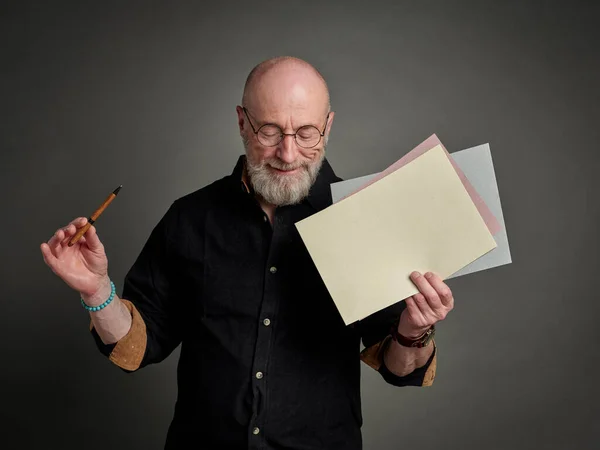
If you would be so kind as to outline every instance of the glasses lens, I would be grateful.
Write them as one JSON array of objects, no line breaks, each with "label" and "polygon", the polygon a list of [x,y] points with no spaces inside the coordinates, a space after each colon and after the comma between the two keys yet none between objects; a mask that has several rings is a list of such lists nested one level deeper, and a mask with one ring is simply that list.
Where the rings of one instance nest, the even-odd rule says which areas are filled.
[{"label": "glasses lens", "polygon": [[276,126],[272,125],[265,125],[259,129],[258,134],[258,139],[260,143],[266,146],[273,146],[278,144],[281,140],[282,136],[282,132],[280,128]]},{"label": "glasses lens", "polygon": [[321,137],[319,130],[313,126],[308,125],[302,127],[297,131],[296,136],[296,140],[298,144],[302,147],[307,148],[314,147],[319,141]]}]

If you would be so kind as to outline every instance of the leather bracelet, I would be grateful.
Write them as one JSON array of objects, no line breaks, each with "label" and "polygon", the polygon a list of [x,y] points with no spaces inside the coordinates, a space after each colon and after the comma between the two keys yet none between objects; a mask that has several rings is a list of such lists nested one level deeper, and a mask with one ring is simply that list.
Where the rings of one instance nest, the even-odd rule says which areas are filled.
[{"label": "leather bracelet", "polygon": [[399,344],[406,347],[411,347],[422,348],[427,346],[431,341],[435,332],[435,325],[433,325],[420,336],[416,338],[409,338],[404,336],[399,333],[397,328],[397,324],[392,326],[391,331],[392,339],[396,341]]}]

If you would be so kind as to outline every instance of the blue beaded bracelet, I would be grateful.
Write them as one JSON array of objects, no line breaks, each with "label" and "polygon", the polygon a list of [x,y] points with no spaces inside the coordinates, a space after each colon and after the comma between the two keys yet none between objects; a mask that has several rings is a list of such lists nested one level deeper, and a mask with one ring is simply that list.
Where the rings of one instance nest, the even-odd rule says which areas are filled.
[{"label": "blue beaded bracelet", "polygon": [[103,303],[97,306],[92,307],[87,305],[84,301],[82,297],[81,299],[81,303],[84,308],[89,311],[95,312],[103,309],[111,303],[115,295],[115,287],[114,283],[110,280],[111,288],[111,293],[108,299]]}]

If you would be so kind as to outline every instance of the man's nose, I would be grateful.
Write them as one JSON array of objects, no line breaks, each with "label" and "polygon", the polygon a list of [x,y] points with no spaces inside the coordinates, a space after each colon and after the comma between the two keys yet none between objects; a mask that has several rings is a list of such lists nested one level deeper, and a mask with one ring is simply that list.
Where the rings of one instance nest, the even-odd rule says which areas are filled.
[{"label": "man's nose", "polygon": [[277,157],[281,160],[286,163],[291,163],[295,162],[298,156],[298,147],[296,143],[294,135],[284,135],[283,139],[278,146]]}]

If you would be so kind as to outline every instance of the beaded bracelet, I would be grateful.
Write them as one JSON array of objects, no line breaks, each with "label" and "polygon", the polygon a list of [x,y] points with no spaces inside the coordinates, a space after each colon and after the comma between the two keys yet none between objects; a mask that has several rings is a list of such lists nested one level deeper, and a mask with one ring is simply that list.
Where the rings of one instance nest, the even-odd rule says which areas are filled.
[{"label": "beaded bracelet", "polygon": [[111,293],[108,299],[103,303],[97,306],[92,307],[87,305],[84,301],[82,297],[81,299],[81,303],[84,308],[89,311],[95,312],[103,309],[111,303],[115,295],[115,287],[114,283],[110,280],[111,288]]}]

